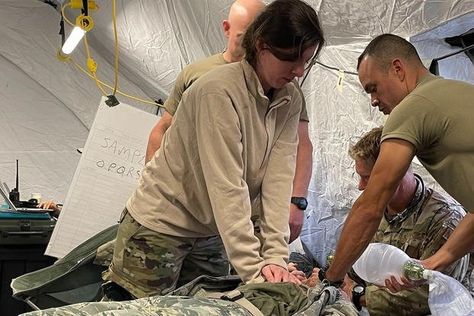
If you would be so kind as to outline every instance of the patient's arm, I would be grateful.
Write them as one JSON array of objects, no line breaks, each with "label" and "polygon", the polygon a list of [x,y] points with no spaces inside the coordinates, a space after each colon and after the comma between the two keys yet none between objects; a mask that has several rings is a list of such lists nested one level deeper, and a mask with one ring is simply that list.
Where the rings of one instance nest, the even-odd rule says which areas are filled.
[{"label": "patient's arm", "polygon": [[288,271],[299,280],[304,283],[307,279],[305,273],[302,271],[298,270],[297,264],[290,262],[288,265]]}]

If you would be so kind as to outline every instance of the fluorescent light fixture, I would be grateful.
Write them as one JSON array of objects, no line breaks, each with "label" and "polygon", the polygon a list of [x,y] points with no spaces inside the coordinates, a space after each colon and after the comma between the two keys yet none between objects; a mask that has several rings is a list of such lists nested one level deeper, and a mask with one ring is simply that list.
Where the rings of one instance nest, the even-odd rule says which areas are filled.
[{"label": "fluorescent light fixture", "polygon": [[67,39],[62,47],[61,52],[67,55],[68,55],[73,51],[85,34],[87,32],[78,26],[75,26]]}]

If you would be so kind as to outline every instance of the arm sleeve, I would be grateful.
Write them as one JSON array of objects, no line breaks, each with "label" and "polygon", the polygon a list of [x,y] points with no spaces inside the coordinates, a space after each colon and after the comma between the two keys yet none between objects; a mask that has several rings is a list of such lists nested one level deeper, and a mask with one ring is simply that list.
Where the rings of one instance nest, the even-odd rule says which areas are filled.
[{"label": "arm sleeve", "polygon": [[299,120],[302,121],[309,122],[309,119],[307,111],[306,104],[303,92],[301,88],[297,82],[295,82],[295,86],[300,95],[301,99],[302,106],[301,107],[300,116]]},{"label": "arm sleeve", "polygon": [[[296,111],[291,114],[286,121],[285,125],[274,146],[270,155],[269,161],[262,184],[262,202],[261,231],[263,243],[262,248],[262,255],[265,260],[265,264],[276,264],[285,267],[288,259],[289,217],[289,207],[296,160],[296,150],[298,141],[297,136],[297,131],[300,111]],[[301,98],[297,98],[297,102],[301,102]]]},{"label": "arm sleeve", "polygon": [[242,135],[238,116],[229,97],[225,95],[215,94],[206,94],[199,97],[200,104],[196,111],[196,130],[198,149],[204,177],[215,221],[230,261],[244,282],[248,282],[260,275],[260,271],[263,266],[263,260],[259,253],[260,243],[254,233],[254,229],[251,220],[251,207],[248,187],[243,177],[244,169]]},{"label": "arm sleeve", "polygon": [[380,315],[424,315],[429,314],[429,308],[427,303],[428,299],[428,285],[423,285],[410,290],[404,290],[396,294],[390,293],[388,289],[374,285],[370,285],[366,287],[365,298],[367,307],[369,314]]},{"label": "arm sleeve", "polygon": [[436,144],[440,131],[445,128],[443,120],[436,112],[432,103],[421,96],[414,95],[406,97],[392,112],[388,118],[383,130],[382,137],[382,141],[389,139],[401,139],[410,142],[415,147],[417,152],[422,149],[430,147]]},{"label": "arm sleeve", "polygon": [[[433,217],[427,236],[425,238],[426,243],[422,244],[422,248],[420,260],[423,260],[432,256],[444,245],[462,219],[464,213],[463,209],[458,210],[455,208],[462,207],[458,205],[446,204],[441,208],[437,209],[436,213],[441,215]],[[469,264],[469,256],[466,256],[452,263],[446,270],[442,272],[461,281],[463,274],[459,271],[466,271]]]},{"label": "arm sleeve", "polygon": [[189,86],[186,79],[187,77],[187,73],[188,69],[184,68],[179,74],[171,91],[169,96],[166,100],[163,106],[168,113],[173,116],[175,114],[184,92]]}]

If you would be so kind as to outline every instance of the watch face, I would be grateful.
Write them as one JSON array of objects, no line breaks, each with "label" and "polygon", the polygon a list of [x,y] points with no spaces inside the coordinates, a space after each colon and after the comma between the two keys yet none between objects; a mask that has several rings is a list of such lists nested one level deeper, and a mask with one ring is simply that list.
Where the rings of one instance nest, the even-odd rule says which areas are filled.
[{"label": "watch face", "polygon": [[299,209],[303,210],[307,210],[306,209],[308,205],[307,199],[303,197],[292,197],[291,200],[292,203],[296,205]]},{"label": "watch face", "polygon": [[352,291],[357,294],[359,294],[359,295],[364,293],[365,289],[364,286],[360,285],[356,285],[354,286]]},{"label": "watch face", "polygon": [[300,203],[300,208],[305,210],[306,209],[308,204],[306,199],[301,199],[299,205]]}]

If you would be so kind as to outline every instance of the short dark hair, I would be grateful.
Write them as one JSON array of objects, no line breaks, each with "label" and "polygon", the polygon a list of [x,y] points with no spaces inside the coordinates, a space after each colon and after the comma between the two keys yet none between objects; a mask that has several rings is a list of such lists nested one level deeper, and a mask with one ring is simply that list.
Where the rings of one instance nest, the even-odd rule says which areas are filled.
[{"label": "short dark hair", "polygon": [[421,60],[414,46],[402,37],[392,34],[383,34],[374,38],[368,45],[358,59],[357,70],[358,70],[363,59],[367,56],[375,57],[377,63],[381,69],[386,69],[394,58],[402,58],[422,64]]},{"label": "short dark hair", "polygon": [[255,67],[257,56],[257,51],[256,46],[257,40],[261,40],[270,47],[276,49],[295,49],[290,59],[295,60],[300,59],[305,49],[318,44],[318,46],[315,56],[317,56],[325,42],[323,32],[317,14],[313,8],[302,0],[275,0],[264,9],[250,25],[247,30],[242,41],[242,45],[246,52],[245,59]]},{"label": "short dark hair", "polygon": [[374,128],[361,137],[361,139],[354,145],[350,147],[349,152],[350,157],[356,161],[361,160],[369,162],[373,164],[377,159],[379,155],[380,151],[381,139],[383,128],[383,126]]}]

